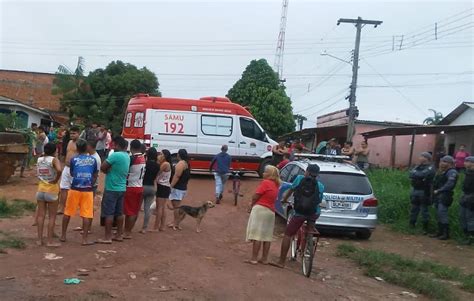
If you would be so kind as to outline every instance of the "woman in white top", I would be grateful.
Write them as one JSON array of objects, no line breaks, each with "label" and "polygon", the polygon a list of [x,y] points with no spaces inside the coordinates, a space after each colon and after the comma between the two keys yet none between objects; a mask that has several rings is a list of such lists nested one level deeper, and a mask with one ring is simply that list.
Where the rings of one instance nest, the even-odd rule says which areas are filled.
[{"label": "woman in white top", "polygon": [[165,149],[161,151],[158,157],[158,161],[160,165],[160,169],[157,178],[156,205],[156,218],[154,228],[155,231],[164,231],[166,217],[165,210],[165,206],[170,194],[171,189],[170,186],[170,180],[172,176],[172,170],[171,155],[168,150]]}]

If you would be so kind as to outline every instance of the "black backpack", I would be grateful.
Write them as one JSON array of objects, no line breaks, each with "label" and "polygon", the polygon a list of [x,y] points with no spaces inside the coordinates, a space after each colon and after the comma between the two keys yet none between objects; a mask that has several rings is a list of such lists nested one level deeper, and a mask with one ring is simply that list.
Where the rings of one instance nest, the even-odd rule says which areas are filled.
[{"label": "black backpack", "polygon": [[294,208],[297,213],[305,215],[311,215],[315,213],[315,209],[317,205],[321,202],[319,188],[316,178],[312,177],[304,177],[298,186],[295,190],[294,197]]}]

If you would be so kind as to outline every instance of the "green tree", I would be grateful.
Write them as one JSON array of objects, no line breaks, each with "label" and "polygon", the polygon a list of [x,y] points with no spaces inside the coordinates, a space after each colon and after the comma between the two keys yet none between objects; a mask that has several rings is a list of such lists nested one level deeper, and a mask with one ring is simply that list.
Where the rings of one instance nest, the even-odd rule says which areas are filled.
[{"label": "green tree", "polygon": [[[115,134],[121,132],[123,118],[129,99],[134,95],[140,93],[145,93],[160,97],[159,84],[156,75],[145,67],[139,69],[135,66],[121,61],[113,61],[104,69],[97,69],[91,72],[85,78],[84,76],[78,77],[79,72],[72,73],[60,66],[56,77],[57,87],[57,91],[61,92],[63,96],[63,103],[72,120],[78,119],[84,122],[95,122],[102,123],[111,128]],[[83,65],[78,64],[78,67]]]},{"label": "green tree", "polygon": [[87,77],[86,82],[89,87],[92,98],[96,100],[91,107],[87,103],[85,104],[88,111],[88,119],[109,125],[114,132],[120,132],[122,125],[124,113],[128,104],[128,100],[134,95],[140,93],[145,93],[156,96],[161,96],[159,89],[159,84],[156,75],[145,67],[139,69],[135,66],[121,61],[113,61],[104,69],[97,69],[91,72]]},{"label": "green tree", "polygon": [[428,109],[433,112],[433,116],[431,117],[426,118],[423,122],[423,124],[428,125],[436,125],[444,118],[442,113],[437,111],[433,109]]},{"label": "green tree", "polygon": [[243,73],[241,77],[228,92],[227,97],[233,101],[249,108],[252,114],[262,126],[271,136],[276,137],[294,130],[295,126],[290,98],[286,95],[285,88],[280,82],[277,75],[264,58],[258,60],[252,60]]}]

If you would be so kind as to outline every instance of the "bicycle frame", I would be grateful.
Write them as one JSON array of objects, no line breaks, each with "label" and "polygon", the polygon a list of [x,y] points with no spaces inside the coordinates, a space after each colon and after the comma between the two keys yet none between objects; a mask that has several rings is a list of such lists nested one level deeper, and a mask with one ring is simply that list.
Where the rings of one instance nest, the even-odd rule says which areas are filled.
[{"label": "bicycle frame", "polygon": [[231,171],[232,185],[232,191],[234,195],[234,204],[236,207],[238,200],[238,198],[240,195],[241,178],[243,174],[243,172],[239,171]]}]

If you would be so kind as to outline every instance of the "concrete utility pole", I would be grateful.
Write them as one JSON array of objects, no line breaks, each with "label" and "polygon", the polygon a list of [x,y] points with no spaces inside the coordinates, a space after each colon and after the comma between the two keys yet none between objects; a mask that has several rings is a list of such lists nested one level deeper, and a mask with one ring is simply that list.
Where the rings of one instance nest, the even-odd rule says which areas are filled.
[{"label": "concrete utility pole", "polygon": [[342,18],[338,20],[337,25],[341,23],[350,23],[355,24],[356,28],[356,35],[354,52],[352,73],[352,80],[350,88],[349,103],[349,109],[347,113],[348,117],[349,117],[347,135],[347,141],[352,141],[355,129],[354,126],[355,119],[358,115],[358,110],[355,104],[356,100],[356,92],[358,72],[359,54],[360,43],[362,26],[367,24],[374,25],[374,28],[383,23],[382,21],[370,20],[365,20],[360,17],[356,19],[344,19]]}]

